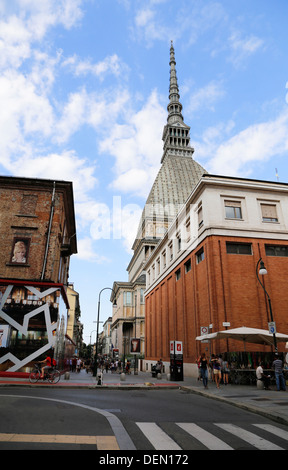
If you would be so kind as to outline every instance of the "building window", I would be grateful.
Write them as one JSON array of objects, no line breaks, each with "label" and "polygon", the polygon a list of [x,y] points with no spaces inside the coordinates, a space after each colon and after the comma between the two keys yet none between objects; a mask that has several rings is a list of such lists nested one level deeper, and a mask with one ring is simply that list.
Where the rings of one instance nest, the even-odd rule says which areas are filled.
[{"label": "building window", "polygon": [[225,217],[229,219],[242,219],[242,215],[241,202],[239,201],[229,201],[225,200]]},{"label": "building window", "polygon": [[173,259],[173,242],[171,241],[168,246],[169,252],[169,256],[171,262]]},{"label": "building window", "polygon": [[191,237],[191,233],[190,220],[190,216],[186,221],[186,243],[188,243]]},{"label": "building window", "polygon": [[161,257],[157,258],[156,262],[157,268],[157,276],[160,275],[160,258]]},{"label": "building window", "polygon": [[278,220],[276,204],[262,204],[261,202],[261,207],[262,221],[265,222],[278,222]]},{"label": "building window", "polygon": [[165,249],[162,253],[162,265],[164,269],[166,266],[166,251]]},{"label": "building window", "polygon": [[288,256],[288,246],[270,245],[265,245],[265,251],[267,256],[271,256],[286,257]]},{"label": "building window", "polygon": [[177,247],[178,251],[181,251],[181,234],[179,233],[176,235],[177,239]]},{"label": "building window", "polygon": [[23,195],[22,198],[20,212],[21,215],[26,215],[35,216],[35,212],[37,203],[37,198],[39,197],[35,195]]},{"label": "building window", "polygon": [[233,243],[227,242],[226,245],[226,250],[228,254],[235,254],[252,255],[252,246],[251,244],[243,243]]},{"label": "building window", "polygon": [[198,228],[200,229],[202,227],[203,223],[203,214],[202,203],[200,203],[198,209]]},{"label": "building window", "polygon": [[144,291],[145,290],[141,288],[140,291],[140,304],[144,304],[145,302]]},{"label": "building window", "polygon": [[199,250],[196,254],[196,261],[198,265],[201,261],[203,261],[205,257],[204,254],[204,250],[203,248]]},{"label": "building window", "polygon": [[124,296],[124,306],[131,306],[132,304],[132,292],[126,291],[125,290],[123,294]]},{"label": "building window", "polygon": [[186,261],[184,265],[185,269],[185,273],[189,273],[187,272],[191,271],[191,260],[190,258],[187,262]]},{"label": "building window", "polygon": [[150,270],[148,270],[147,275],[147,280],[149,286],[151,282],[151,274]]},{"label": "building window", "polygon": [[175,274],[176,280],[176,281],[180,280],[181,276],[181,269],[178,269]]}]

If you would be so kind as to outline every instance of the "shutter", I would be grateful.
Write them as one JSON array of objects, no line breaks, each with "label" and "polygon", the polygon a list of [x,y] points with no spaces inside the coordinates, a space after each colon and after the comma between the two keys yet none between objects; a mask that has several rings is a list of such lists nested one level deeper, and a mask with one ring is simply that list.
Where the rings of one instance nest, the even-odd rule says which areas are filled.
[{"label": "shutter", "polygon": [[241,202],[237,201],[226,201],[225,199],[225,207],[241,207]]},{"label": "shutter", "polygon": [[261,208],[262,214],[263,219],[269,219],[278,220],[277,215],[276,205],[261,204]]}]

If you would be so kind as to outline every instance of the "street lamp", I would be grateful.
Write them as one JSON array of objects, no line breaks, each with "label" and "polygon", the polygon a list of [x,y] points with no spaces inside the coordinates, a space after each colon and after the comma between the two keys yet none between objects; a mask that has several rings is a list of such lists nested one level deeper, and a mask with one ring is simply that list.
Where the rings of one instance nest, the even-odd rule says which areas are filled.
[{"label": "street lamp", "polygon": [[[257,263],[256,270],[256,274],[257,278],[267,297],[268,301],[271,322],[273,322],[273,317],[271,301],[270,297],[259,277],[259,274],[262,275],[262,276],[267,274],[267,269],[266,269],[263,261],[262,258],[260,258]],[[273,333],[274,343],[275,352],[277,352],[278,348],[277,347],[277,342],[275,333]],[[259,272],[258,270],[259,264],[260,266]]]},{"label": "street lamp", "polygon": [[100,306],[100,301],[101,293],[105,290],[110,290],[114,293],[114,297],[113,306],[117,306],[116,297],[115,291],[111,288],[107,287],[105,288],[104,288],[99,292],[98,305],[97,323],[96,344],[95,359],[94,363],[93,376],[95,377],[97,374],[97,369],[98,351],[98,334],[99,324]]}]

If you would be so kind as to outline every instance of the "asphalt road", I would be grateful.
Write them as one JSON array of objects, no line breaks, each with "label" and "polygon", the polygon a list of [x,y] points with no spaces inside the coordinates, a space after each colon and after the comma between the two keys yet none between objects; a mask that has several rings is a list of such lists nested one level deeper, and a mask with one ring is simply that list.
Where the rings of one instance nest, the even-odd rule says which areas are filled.
[{"label": "asphalt road", "polygon": [[[183,456],[193,450],[234,450],[277,450],[288,449],[288,428],[253,413],[248,412],[224,403],[179,390],[93,390],[23,389],[8,387],[0,391],[0,450],[40,449],[45,450],[100,450],[99,455],[108,455],[106,451],[120,450],[126,452],[130,450],[139,450],[147,452],[168,452]],[[133,467],[126,461],[126,467]]]}]

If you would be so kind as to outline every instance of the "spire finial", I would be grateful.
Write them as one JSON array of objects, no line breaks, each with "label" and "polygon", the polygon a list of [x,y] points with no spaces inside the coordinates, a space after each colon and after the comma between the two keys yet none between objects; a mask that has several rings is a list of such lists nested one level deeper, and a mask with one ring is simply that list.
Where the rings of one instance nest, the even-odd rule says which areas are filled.
[{"label": "spire finial", "polygon": [[194,151],[194,150],[190,145],[190,134],[189,136],[190,127],[185,124],[182,113],[182,105],[180,102],[180,97],[176,71],[176,66],[175,53],[173,44],[173,40],[171,40],[170,55],[170,73],[169,96],[169,103],[167,107],[168,113],[167,123],[164,129],[162,139],[164,142],[164,150],[161,162],[162,164],[167,154],[187,157],[191,157]]},{"label": "spire finial", "polygon": [[[169,113],[168,118],[168,122],[177,120],[183,122],[183,117],[181,113],[182,109],[182,105],[180,102],[180,97],[178,84],[176,70],[176,61],[175,59],[173,42],[171,39],[170,58],[170,75],[169,98],[169,104],[167,109]],[[173,116],[173,120],[169,119]]]}]

